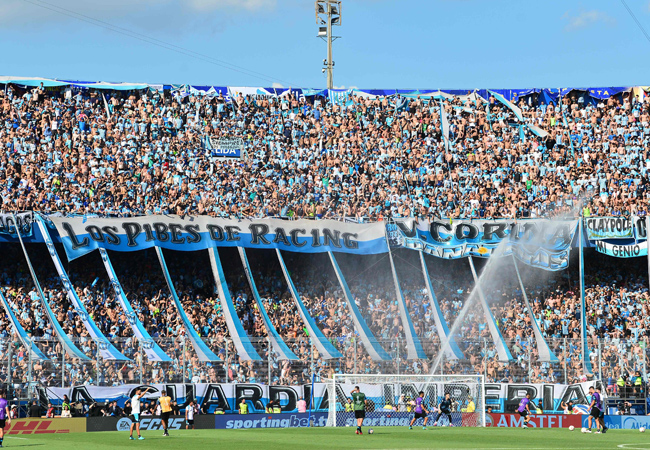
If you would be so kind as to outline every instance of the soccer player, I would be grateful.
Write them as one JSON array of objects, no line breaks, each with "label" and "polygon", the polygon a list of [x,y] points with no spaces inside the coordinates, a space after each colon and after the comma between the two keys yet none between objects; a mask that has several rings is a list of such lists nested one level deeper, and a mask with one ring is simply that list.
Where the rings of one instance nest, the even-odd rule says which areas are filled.
[{"label": "soccer player", "polygon": [[590,414],[588,420],[588,428],[587,432],[591,434],[592,422],[592,418],[597,428],[596,434],[600,434],[602,428],[602,433],[606,433],[608,427],[605,427],[603,414],[601,413],[602,409],[602,401],[600,391],[600,389],[596,392],[593,387],[589,387],[589,392],[592,397],[592,400],[590,404]]},{"label": "soccer player", "polygon": [[438,412],[437,416],[434,421],[434,427],[437,426],[439,418],[444,414],[447,416],[449,423],[450,428],[453,426],[452,422],[451,409],[452,401],[449,393],[446,393],[444,398],[439,405]]},{"label": "soccer player", "polygon": [[132,423],[130,427],[130,440],[134,440],[133,435],[133,431],[135,427],[138,435],[138,440],[144,440],[140,433],[140,425],[141,403],[141,398],[149,391],[149,387],[144,391],[140,390],[142,389],[137,389],[134,395],[131,400],[132,408]]},{"label": "soccer player", "polygon": [[359,386],[355,386],[355,389],[351,391],[351,394],[355,416],[357,423],[357,427],[356,434],[362,434],[362,427],[363,421],[365,417],[365,410],[367,402],[366,398],[364,393],[361,393]]},{"label": "soccer player", "polygon": [[168,429],[169,418],[172,410],[171,405],[171,397],[167,393],[163,393],[159,400],[159,402],[161,409],[161,419],[163,427],[164,433],[163,431],[163,436],[169,436]]},{"label": "soccer player", "polygon": [[525,397],[520,401],[517,411],[520,416],[524,418],[524,422],[521,428],[528,428],[528,424],[530,420],[529,416],[531,413],[529,407],[531,403],[530,396],[528,392]]},{"label": "soccer player", "polygon": [[429,412],[424,405],[424,392],[420,391],[418,396],[415,401],[415,411],[414,416],[410,422],[409,429],[411,429],[414,424],[419,418],[423,418],[423,430],[426,430],[427,420],[428,422],[428,416]]},{"label": "soccer player", "polygon": [[186,430],[192,429],[193,431],[194,427],[194,416],[195,410],[194,405],[194,401],[192,400],[185,410]]},{"label": "soccer player", "polygon": [[11,423],[10,413],[7,400],[6,399],[6,395],[4,391],[0,391],[0,448],[3,448],[4,430],[5,426]]}]

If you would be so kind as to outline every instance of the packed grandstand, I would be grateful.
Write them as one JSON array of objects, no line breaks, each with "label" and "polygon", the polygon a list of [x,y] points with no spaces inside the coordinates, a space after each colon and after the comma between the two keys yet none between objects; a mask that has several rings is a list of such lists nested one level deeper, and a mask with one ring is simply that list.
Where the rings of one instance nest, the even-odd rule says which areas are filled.
[{"label": "packed grandstand", "polygon": [[[515,219],[590,216],[645,216],[648,205],[650,102],[641,88],[618,89],[614,96],[586,90],[535,90],[506,98],[498,92],[433,93],[425,91],[386,95],[354,90],[335,92],[284,89],[280,91],[200,89],[184,86],[85,86],[37,81],[6,83],[1,93],[0,169],[3,212],[35,211],[47,214],[124,217],[167,214],[229,218],[336,219],[360,224],[402,218],[435,219]],[[249,253],[254,279],[271,321],[298,361],[282,360],[270,347],[266,329],[243,270],[225,265],[224,274],[240,320],[262,361],[240,361],[212,283],[207,254],[175,252],[167,261],[182,304],[196,331],[226,364],[201,362],[186,338],[181,319],[172,304],[154,251],[111,255],[120,282],[140,321],[172,361],[148,362],[132,332],[96,253],[65,264],[75,289],[100,331],[130,360],[118,362],[94,358],[96,346],[68,298],[44,245],[27,245],[36,274],[63,330],[93,361],[85,362],[66,356],[43,307],[19,244],[3,241],[0,282],[19,323],[51,361],[37,361],[21,344],[2,339],[3,355],[14,363],[1,365],[0,381],[24,385],[32,378],[45,386],[93,384],[106,386],[143,382],[262,382],[272,384],[301,384],[330,378],[333,373],[428,374],[441,345],[434,322],[431,299],[422,280],[417,255],[403,248],[392,252],[408,311],[427,358],[407,359],[404,326],[400,318],[390,265],[385,255],[338,257],[356,303],[374,336],[391,356],[391,361],[374,361],[360,342],[336,276],[325,256],[285,252],[287,266],[302,298],[321,331],[344,356],[326,361],[314,350],[276,259],[263,252]],[[607,381],[611,391],[621,373],[644,372],[649,317],[647,267],[630,260],[616,259],[588,250],[585,259],[585,285],[589,356],[595,374],[585,374],[581,353],[579,275],[574,253],[568,270],[541,276],[530,273],[526,286],[536,321],[559,363],[539,362],[533,331],[513,269],[505,270],[500,289],[490,293],[492,312],[515,360],[509,363],[498,362],[485,318],[478,309],[470,312],[455,336],[466,359],[444,361],[441,373],[479,373],[496,382],[570,383],[595,376]],[[453,324],[475,284],[466,262],[431,259],[426,259],[437,299],[447,324]],[[223,159],[206,148],[206,138],[243,138],[246,158]],[[3,312],[2,338],[12,336],[9,319]],[[234,249],[220,249],[223,261],[238,259]]]}]

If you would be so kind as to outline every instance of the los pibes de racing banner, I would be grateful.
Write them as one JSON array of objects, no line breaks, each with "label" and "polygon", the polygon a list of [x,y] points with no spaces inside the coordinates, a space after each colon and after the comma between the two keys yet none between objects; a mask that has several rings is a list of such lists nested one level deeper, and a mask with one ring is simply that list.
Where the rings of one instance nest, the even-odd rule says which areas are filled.
[{"label": "los pibes de racing banner", "polygon": [[349,223],[331,220],[317,220],[245,219],[239,220],[215,218],[204,216],[197,217],[168,215],[153,215],[131,218],[80,218],[49,217],[56,227],[70,261],[98,248],[126,252],[155,247],[183,251],[194,251],[217,247],[239,247],[265,249],[277,249],[302,253],[337,252],[364,254],[384,253],[388,251],[385,235],[385,224],[381,222],[365,224]]}]

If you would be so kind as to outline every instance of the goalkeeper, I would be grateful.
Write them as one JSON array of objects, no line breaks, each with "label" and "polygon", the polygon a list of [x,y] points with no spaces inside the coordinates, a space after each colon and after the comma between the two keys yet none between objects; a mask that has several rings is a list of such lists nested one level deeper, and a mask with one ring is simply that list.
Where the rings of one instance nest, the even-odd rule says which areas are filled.
[{"label": "goalkeeper", "polygon": [[355,386],[355,389],[351,391],[351,394],[355,416],[357,423],[357,427],[356,434],[362,434],[362,427],[363,421],[365,417],[365,411],[367,403],[365,394],[361,392],[359,386]]},{"label": "goalkeeper", "polygon": [[444,413],[447,417],[449,422],[449,427],[453,426],[452,421],[451,411],[452,401],[449,393],[445,393],[445,398],[441,401],[439,405],[437,417],[435,418],[433,426],[437,426],[438,420]]}]

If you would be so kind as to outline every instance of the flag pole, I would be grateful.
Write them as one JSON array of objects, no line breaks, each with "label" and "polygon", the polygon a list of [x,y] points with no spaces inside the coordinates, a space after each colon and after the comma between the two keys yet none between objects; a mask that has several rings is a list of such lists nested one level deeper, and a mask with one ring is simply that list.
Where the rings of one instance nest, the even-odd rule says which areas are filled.
[{"label": "flag pole", "polygon": [[587,328],[585,292],[584,273],[584,260],[583,237],[583,212],[581,208],[579,222],[579,267],[580,289],[581,319],[581,341],[583,364],[583,369],[586,374],[591,374],[592,370],[591,363],[589,359],[589,355],[587,343],[587,335],[586,337]]}]

